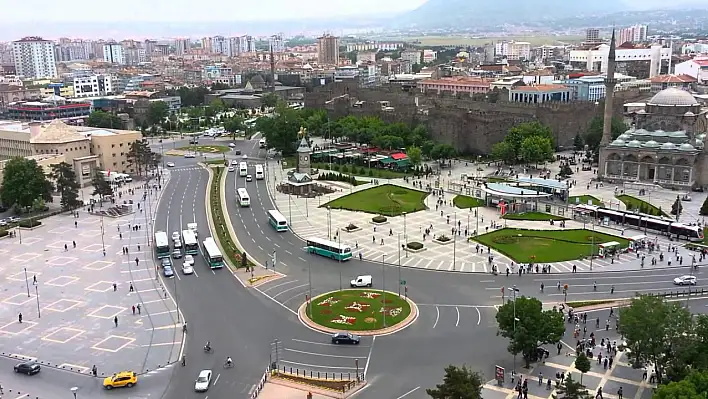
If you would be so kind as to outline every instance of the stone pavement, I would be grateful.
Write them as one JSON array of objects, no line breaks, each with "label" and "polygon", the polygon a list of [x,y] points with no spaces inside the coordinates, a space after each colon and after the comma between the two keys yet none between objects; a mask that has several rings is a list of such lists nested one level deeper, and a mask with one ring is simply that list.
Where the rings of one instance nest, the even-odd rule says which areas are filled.
[{"label": "stone pavement", "polygon": [[331,396],[320,393],[315,390],[308,391],[302,388],[306,387],[297,387],[291,386],[292,384],[285,385],[285,383],[279,381],[277,382],[268,381],[264,386],[260,393],[258,394],[257,398],[262,399],[308,399],[308,393],[312,393],[312,399],[320,399],[337,398],[342,396]]},{"label": "stone pavement", "polygon": [[[0,255],[10,261],[0,264],[0,340],[4,356],[37,359],[49,365],[85,373],[95,364],[100,376],[127,369],[142,373],[155,370],[177,360],[180,352],[182,337],[174,303],[162,285],[162,280],[156,279],[150,240],[150,211],[154,212],[161,192],[153,189],[146,202],[142,201],[143,189],[135,189],[135,195],[128,194],[125,186],[121,201],[132,199],[136,205],[135,212],[117,219],[92,215],[82,208],[77,215],[63,214],[44,219],[40,227],[30,230],[18,230],[15,238],[0,239]],[[128,247],[129,255],[123,255],[123,246]]]},{"label": "stone pavement", "polygon": [[[374,187],[372,182],[354,187],[344,182],[327,182],[337,192],[313,199],[299,198],[276,192],[273,183],[283,181],[286,177],[286,171],[275,161],[268,161],[266,165],[268,188],[278,208],[289,221],[293,232],[303,238],[314,236],[345,242],[351,246],[356,257],[398,265],[436,270],[489,273],[494,263],[502,273],[511,262],[507,257],[492,250],[492,263],[485,249],[465,239],[465,229],[470,236],[476,229],[481,233],[504,226],[533,229],[551,229],[548,222],[500,220],[499,210],[495,208],[477,208],[473,211],[454,207],[452,203],[455,193],[447,192],[442,198],[443,204],[436,210],[438,195],[429,195],[425,201],[428,209],[403,216],[389,217],[387,224],[376,226],[371,223],[371,214],[341,210],[327,210],[320,206],[344,195]],[[641,260],[635,256],[622,256],[613,262],[605,259],[594,259],[591,265],[589,260],[553,263],[551,267],[554,272],[571,272],[574,264],[578,272],[627,270],[640,269]],[[496,168],[467,163],[454,163],[451,175],[441,177],[440,186],[447,187],[455,176],[465,173],[472,176],[492,173]],[[424,242],[422,235],[424,230],[431,227],[433,237],[442,234],[456,238],[445,245],[433,242],[429,236]],[[594,226],[596,230],[607,234],[631,236],[643,233],[630,230],[621,231],[603,226]],[[426,250],[415,253],[398,249],[406,242],[416,241],[424,243]],[[590,181],[593,172],[586,171],[573,176],[580,184]],[[401,179],[386,180],[379,178],[379,184],[391,183],[411,188],[415,188]],[[570,220],[566,222],[566,229],[591,228],[578,221]],[[576,196],[587,192],[584,187],[574,187],[570,193]],[[691,252],[681,248],[679,254],[685,257],[684,261],[690,262]],[[349,233],[343,228],[352,223],[362,229]],[[655,239],[665,249],[668,244],[667,238],[660,236]],[[419,179],[424,185],[435,186],[435,179]],[[699,205],[702,201],[695,200],[683,206]],[[459,227],[457,237],[450,233],[455,226]],[[655,267],[667,266],[667,261]],[[644,263],[649,267],[650,256]],[[593,190],[593,195],[603,191]]]}]

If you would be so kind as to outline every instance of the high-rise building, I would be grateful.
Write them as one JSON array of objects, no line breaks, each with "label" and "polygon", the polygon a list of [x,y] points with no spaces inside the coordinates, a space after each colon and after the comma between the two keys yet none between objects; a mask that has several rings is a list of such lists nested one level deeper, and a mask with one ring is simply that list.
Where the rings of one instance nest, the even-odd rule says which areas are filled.
[{"label": "high-rise building", "polygon": [[74,92],[75,97],[90,97],[101,96],[113,93],[112,82],[111,76],[107,75],[92,75],[88,76],[75,77],[73,80]]},{"label": "high-rise building", "polygon": [[229,45],[227,40],[222,36],[215,36],[211,38],[210,43],[211,52],[218,54],[229,55],[230,51]]},{"label": "high-rise building", "polygon": [[595,28],[588,28],[586,31],[586,37],[585,42],[588,43],[598,43],[601,41],[600,37],[600,33],[599,29]]},{"label": "high-rise building", "polygon": [[269,38],[269,50],[273,52],[274,53],[281,53],[285,52],[285,42],[284,42],[282,34],[276,34],[278,35],[274,35]]},{"label": "high-rise building", "polygon": [[53,42],[37,37],[26,37],[13,43],[13,51],[16,74],[32,78],[57,78],[57,73],[56,62]]},{"label": "high-rise building", "polygon": [[117,43],[108,43],[103,45],[103,61],[109,63],[122,65],[126,62],[124,50],[122,45]]},{"label": "high-rise building", "polygon": [[210,37],[204,37],[200,39],[200,44],[202,49],[207,53],[211,53],[212,51],[212,38]]},{"label": "high-rise building", "polygon": [[130,47],[128,48],[124,48],[124,57],[126,65],[137,65],[143,63],[147,61],[146,51],[144,48],[134,47]]},{"label": "high-rise building", "polygon": [[146,39],[143,44],[143,47],[145,50],[146,57],[148,61],[150,60],[152,55],[155,51],[157,43],[157,41]]},{"label": "high-rise building", "polygon": [[179,38],[175,40],[175,54],[178,55],[183,55],[189,53],[190,48],[191,46],[190,39],[183,38]]},{"label": "high-rise building", "polygon": [[502,41],[495,44],[495,54],[506,58],[509,60],[526,60],[530,59],[531,53],[531,46],[529,42]]},{"label": "high-rise building", "polygon": [[328,34],[326,34],[319,38],[317,44],[318,64],[328,64],[337,65],[339,61],[339,46],[338,37]]},{"label": "high-rise building", "polygon": [[635,25],[630,27],[622,29],[619,32],[618,39],[616,44],[620,45],[627,42],[635,43],[647,41],[647,37],[648,25]]}]

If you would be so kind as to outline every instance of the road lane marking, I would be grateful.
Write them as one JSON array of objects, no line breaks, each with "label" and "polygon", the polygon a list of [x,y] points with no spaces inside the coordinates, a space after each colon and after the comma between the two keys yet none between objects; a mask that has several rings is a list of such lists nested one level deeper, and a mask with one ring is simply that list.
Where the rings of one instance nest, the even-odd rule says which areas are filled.
[{"label": "road lane marking", "polygon": [[306,260],[301,257],[298,257],[298,259],[304,262],[308,262]]},{"label": "road lane marking", "polygon": [[354,367],[338,366],[327,366],[310,364],[294,362],[290,361],[283,360],[279,360],[280,363],[284,363],[291,364],[298,366],[308,367],[313,368],[327,369],[346,370],[356,370],[358,369]]},{"label": "road lane marking", "polygon": [[457,307],[455,307],[456,313],[457,313],[457,317],[455,326],[457,327],[459,326],[460,316],[459,308]]},{"label": "road lane marking", "polygon": [[291,313],[297,316],[299,316],[297,312],[284,305],[266,293],[261,290],[257,287],[254,287],[255,290],[274,302],[276,303]]},{"label": "road lane marking", "polygon": [[262,290],[264,292],[268,292],[268,291],[279,287],[285,285],[297,282],[300,280],[291,280],[273,286],[266,289]]},{"label": "road lane marking", "polygon": [[274,299],[283,294],[296,289],[301,288],[308,286],[308,283],[306,283],[304,284],[289,288],[278,293],[272,296],[273,298]]},{"label": "road lane marking", "polygon": [[420,389],[420,386],[417,387],[409,391],[402,395],[395,399],[401,399],[415,392]]},{"label": "road lane marking", "polygon": [[273,245],[279,248],[280,248],[280,245],[276,243],[273,244]]},{"label": "road lane marking", "polygon": [[284,348],[285,352],[286,351],[302,354],[325,357],[339,358],[350,359],[364,359],[367,357],[361,356],[352,356],[334,355],[324,354],[304,351],[287,348]]},{"label": "road lane marking", "polygon": [[481,321],[481,313],[479,309],[479,307],[475,306],[475,308],[477,312],[478,316],[478,320],[477,325],[480,325]]},{"label": "road lane marking", "polygon": [[293,255],[292,252],[288,251],[290,250],[285,250],[286,253],[290,255]]},{"label": "road lane marking", "polygon": [[491,308],[495,306],[496,305],[479,305],[457,304],[434,304],[418,303],[417,305],[418,307],[425,306],[446,307],[451,307],[470,308]]},{"label": "road lane marking", "polygon": [[438,323],[440,315],[439,307],[436,306],[436,318],[433,327],[433,329],[435,329]]},{"label": "road lane marking", "polygon": [[218,374],[212,385],[212,386],[216,386],[217,383],[220,377],[220,374]]},{"label": "road lane marking", "polygon": [[157,343],[141,345],[141,347],[148,347],[159,346],[163,346],[180,345],[181,343],[181,341],[174,341],[176,342],[171,342]]}]

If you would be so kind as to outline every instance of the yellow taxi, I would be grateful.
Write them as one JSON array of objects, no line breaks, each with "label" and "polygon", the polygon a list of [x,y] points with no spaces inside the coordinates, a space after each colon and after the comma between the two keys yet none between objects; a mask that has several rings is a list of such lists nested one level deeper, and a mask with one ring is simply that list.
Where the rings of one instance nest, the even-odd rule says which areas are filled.
[{"label": "yellow taxi", "polygon": [[134,386],[137,382],[137,374],[132,371],[125,371],[116,373],[111,376],[104,379],[103,384],[104,388],[109,390],[114,388],[125,387],[129,388]]}]

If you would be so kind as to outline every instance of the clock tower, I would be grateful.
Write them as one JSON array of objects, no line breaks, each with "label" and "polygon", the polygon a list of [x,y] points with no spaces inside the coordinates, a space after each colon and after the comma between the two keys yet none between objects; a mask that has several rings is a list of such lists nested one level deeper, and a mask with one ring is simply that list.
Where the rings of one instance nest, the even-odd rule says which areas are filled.
[{"label": "clock tower", "polygon": [[311,149],[308,143],[306,136],[306,128],[301,128],[299,134],[301,141],[297,149],[297,167],[296,169],[298,173],[303,173],[309,175],[311,172]]}]

